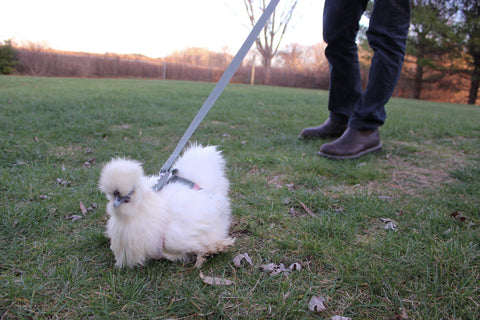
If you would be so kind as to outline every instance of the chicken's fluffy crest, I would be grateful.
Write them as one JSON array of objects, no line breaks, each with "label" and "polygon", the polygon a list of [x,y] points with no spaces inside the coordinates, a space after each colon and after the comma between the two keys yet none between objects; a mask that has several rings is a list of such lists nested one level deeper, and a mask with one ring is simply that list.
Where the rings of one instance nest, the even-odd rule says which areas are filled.
[{"label": "chicken's fluffy crest", "polygon": [[[112,194],[116,189],[121,193],[126,193],[130,192],[131,188],[140,183],[141,180],[144,175],[144,172],[140,162],[123,158],[116,158],[106,164],[101,173],[99,184],[100,190],[107,194]],[[130,187],[130,190],[119,190],[119,188],[127,188]]]}]

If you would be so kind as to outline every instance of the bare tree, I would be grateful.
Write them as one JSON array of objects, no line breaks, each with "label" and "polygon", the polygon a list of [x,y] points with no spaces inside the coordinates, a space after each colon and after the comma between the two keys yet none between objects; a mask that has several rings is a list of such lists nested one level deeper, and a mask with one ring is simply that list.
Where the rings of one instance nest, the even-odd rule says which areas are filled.
[{"label": "bare tree", "polygon": [[18,57],[22,71],[28,74],[35,76],[45,76],[48,74],[49,64],[49,56],[47,53],[51,51],[46,43],[42,42],[36,42],[27,41],[18,52]]},{"label": "bare tree", "polygon": [[318,71],[322,69],[328,69],[328,61],[327,61],[324,53],[325,47],[325,43],[319,43],[315,45],[306,46],[296,43],[291,43],[278,52],[278,57],[275,63],[276,65],[288,70],[301,71],[303,72],[308,71]]},{"label": "bare tree", "polygon": [[[256,41],[256,47],[262,57],[262,61],[265,75],[264,84],[270,84],[270,72],[273,58],[277,55],[279,48],[281,42],[293,15],[294,10],[297,4],[298,0],[291,0],[289,1],[285,1],[285,6],[279,17],[277,13],[278,7],[277,7],[264,28],[263,31]],[[252,27],[255,25],[257,16],[259,16],[265,11],[267,4],[265,0],[244,0],[245,7]],[[254,2],[258,2],[255,5]]]}]

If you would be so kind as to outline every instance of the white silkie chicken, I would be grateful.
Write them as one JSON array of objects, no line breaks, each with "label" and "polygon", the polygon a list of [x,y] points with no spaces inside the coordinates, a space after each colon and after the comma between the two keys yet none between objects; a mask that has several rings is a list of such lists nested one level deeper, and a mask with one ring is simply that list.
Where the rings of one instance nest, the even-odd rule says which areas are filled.
[{"label": "white silkie chicken", "polygon": [[174,261],[188,261],[196,254],[196,267],[200,268],[206,255],[222,251],[235,241],[229,237],[230,218],[231,210],[228,195],[229,183],[225,175],[225,162],[220,152],[213,146],[191,145],[175,163],[172,177],[159,192],[152,190],[158,177],[146,176],[139,162],[126,159],[113,159],[102,168],[99,184],[100,190],[104,192],[109,202],[106,209],[109,216],[106,233],[111,241],[111,248],[115,256],[117,267],[143,265],[146,260],[164,258]]}]

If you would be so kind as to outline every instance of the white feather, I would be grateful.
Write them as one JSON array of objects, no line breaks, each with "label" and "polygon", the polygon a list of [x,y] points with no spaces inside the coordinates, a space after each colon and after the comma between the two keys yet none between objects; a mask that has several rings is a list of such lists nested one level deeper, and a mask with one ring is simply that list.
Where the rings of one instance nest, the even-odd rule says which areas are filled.
[{"label": "white feather", "polygon": [[[115,159],[106,164],[102,171],[99,184],[100,188],[106,195],[109,202],[107,206],[108,220],[106,234],[111,240],[111,247],[116,259],[116,267],[142,265],[148,259],[157,259],[163,257],[173,261],[178,260],[187,261],[192,253],[197,255],[196,267],[200,267],[205,255],[222,251],[235,241],[229,235],[231,209],[228,196],[229,184],[225,174],[225,161],[215,146],[203,147],[199,145],[191,145],[174,165],[180,177],[193,181],[202,189],[198,190],[180,182],[166,184],[158,193],[151,189],[156,180],[145,175],[139,162],[125,159]],[[124,197],[134,190],[128,202],[123,203],[116,207],[114,205],[116,191]]]}]

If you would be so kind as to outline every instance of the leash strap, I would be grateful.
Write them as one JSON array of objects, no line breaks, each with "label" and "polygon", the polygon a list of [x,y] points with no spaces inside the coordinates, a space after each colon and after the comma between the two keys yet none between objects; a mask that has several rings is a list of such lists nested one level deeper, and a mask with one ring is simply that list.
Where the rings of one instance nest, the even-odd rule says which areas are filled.
[{"label": "leash strap", "polygon": [[178,157],[199,125],[223,91],[233,76],[256,39],[275,9],[275,8],[280,0],[271,0],[271,1],[259,19],[239,50],[210,94],[184,134],[172,154],[160,170],[158,183],[154,186],[154,190],[158,191],[163,187],[169,176],[172,165]]}]

